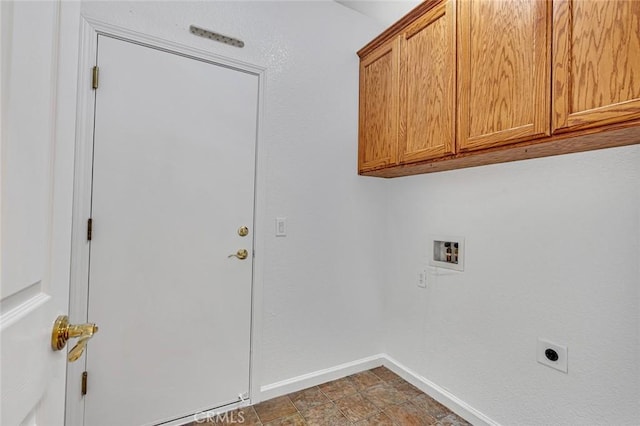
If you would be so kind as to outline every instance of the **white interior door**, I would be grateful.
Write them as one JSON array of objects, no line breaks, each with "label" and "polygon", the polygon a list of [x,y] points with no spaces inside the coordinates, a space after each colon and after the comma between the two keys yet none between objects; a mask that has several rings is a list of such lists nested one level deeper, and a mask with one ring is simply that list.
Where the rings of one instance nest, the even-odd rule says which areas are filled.
[{"label": "white interior door", "polygon": [[[99,87],[96,96],[92,207],[93,233],[90,248],[88,319],[100,326],[100,339],[93,339],[87,352],[88,393],[85,397],[85,422],[86,426],[155,424],[234,402],[249,391],[249,378],[255,155],[259,76],[106,36],[98,36]],[[247,250],[248,258],[228,257],[242,249]],[[242,237],[238,230],[245,225],[250,232]]]},{"label": "white interior door", "polygon": [[75,113],[79,5],[68,2],[15,2],[1,1],[0,5],[1,71],[1,182],[0,186],[1,226],[0,336],[1,340],[0,375],[0,425],[63,425],[64,417],[66,351],[54,352],[51,347],[52,324],[58,315],[67,313],[68,306]]}]

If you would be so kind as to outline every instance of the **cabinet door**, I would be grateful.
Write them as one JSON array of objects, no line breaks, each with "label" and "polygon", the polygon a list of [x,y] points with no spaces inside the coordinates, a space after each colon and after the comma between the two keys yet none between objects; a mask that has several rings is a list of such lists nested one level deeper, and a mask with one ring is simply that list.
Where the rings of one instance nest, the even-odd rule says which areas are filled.
[{"label": "cabinet door", "polygon": [[459,3],[458,45],[459,49],[458,74],[459,105],[458,114],[458,134],[459,146],[462,151],[485,148],[507,144],[516,141],[550,135],[550,38],[551,2],[543,0],[464,0]]},{"label": "cabinet door", "polygon": [[400,115],[399,156],[400,164],[443,156],[454,152],[455,130],[455,21],[454,1],[449,0],[429,11],[409,27],[401,36],[400,73]]},{"label": "cabinet door", "polygon": [[613,0],[603,1],[561,0],[554,2],[554,28],[553,91],[554,95],[553,114],[553,131],[572,130],[614,123],[640,117],[640,0]]},{"label": "cabinet door", "polygon": [[398,118],[398,107],[399,39],[396,38],[375,50],[361,60],[360,67],[360,84],[359,147],[359,168],[360,172],[382,168],[386,166],[397,164]]}]

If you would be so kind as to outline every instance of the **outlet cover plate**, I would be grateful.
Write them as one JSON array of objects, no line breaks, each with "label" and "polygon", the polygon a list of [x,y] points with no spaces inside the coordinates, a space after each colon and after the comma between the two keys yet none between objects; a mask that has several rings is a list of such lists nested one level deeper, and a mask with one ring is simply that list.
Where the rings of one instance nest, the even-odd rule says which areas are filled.
[{"label": "outlet cover plate", "polygon": [[426,280],[426,271],[422,270],[419,270],[417,273],[417,286],[420,288],[426,288],[427,285]]},{"label": "outlet cover plate", "polygon": [[[537,361],[542,364],[550,367],[565,373],[568,373],[568,350],[567,346],[561,345],[542,338],[538,338],[537,347]],[[555,361],[548,359],[545,353],[547,349],[553,349],[557,354],[559,358]]]}]

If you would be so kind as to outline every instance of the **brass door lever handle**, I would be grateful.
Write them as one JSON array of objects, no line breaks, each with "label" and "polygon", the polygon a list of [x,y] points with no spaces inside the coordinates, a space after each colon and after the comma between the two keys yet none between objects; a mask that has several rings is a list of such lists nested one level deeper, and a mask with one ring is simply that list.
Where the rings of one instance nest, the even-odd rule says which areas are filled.
[{"label": "brass door lever handle", "polygon": [[98,328],[95,324],[91,323],[75,325],[70,323],[67,315],[61,315],[55,320],[53,327],[51,341],[52,348],[57,351],[63,349],[70,338],[79,338],[78,343],[69,351],[68,360],[73,362],[80,358],[86,347],[88,340],[92,338],[94,334],[98,332]]},{"label": "brass door lever handle", "polygon": [[248,256],[248,251],[245,249],[241,249],[237,251],[237,253],[229,255],[228,257],[231,258],[231,257],[235,257],[241,260],[243,260],[247,258]]}]

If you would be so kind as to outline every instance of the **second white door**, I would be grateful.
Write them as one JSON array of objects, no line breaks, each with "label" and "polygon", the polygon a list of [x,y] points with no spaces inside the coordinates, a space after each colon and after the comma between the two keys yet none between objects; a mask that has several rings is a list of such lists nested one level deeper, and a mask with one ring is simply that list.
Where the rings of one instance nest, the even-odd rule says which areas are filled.
[{"label": "second white door", "polygon": [[[87,354],[88,392],[85,398],[85,426],[156,424],[235,402],[249,391],[250,344],[255,155],[259,79],[257,75],[104,36],[98,36],[99,87],[96,94],[92,211],[93,226],[90,253],[88,320],[100,326],[99,336],[90,343]],[[245,225],[250,233],[244,237],[239,229]],[[248,257],[232,256],[245,249]]]}]

